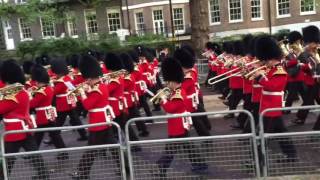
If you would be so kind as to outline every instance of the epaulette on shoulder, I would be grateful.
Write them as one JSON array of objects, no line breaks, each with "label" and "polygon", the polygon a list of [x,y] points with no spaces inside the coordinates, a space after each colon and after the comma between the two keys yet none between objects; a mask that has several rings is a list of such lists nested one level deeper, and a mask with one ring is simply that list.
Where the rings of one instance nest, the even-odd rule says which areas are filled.
[{"label": "epaulette on shoulder", "polygon": [[132,81],[130,80],[132,80],[130,75],[127,75],[123,78],[126,80]]},{"label": "epaulette on shoulder", "polygon": [[46,96],[45,88],[41,88],[34,93],[38,93]]},{"label": "epaulette on shoulder", "polygon": [[109,82],[111,83],[112,82],[116,82],[114,83],[120,84],[120,82],[118,78],[111,78]]},{"label": "epaulette on shoulder", "polygon": [[7,95],[9,96],[5,96],[4,99],[5,100],[12,101],[16,103],[18,103],[18,101],[16,97],[14,96],[16,95]]},{"label": "epaulette on shoulder", "polygon": [[283,68],[282,66],[277,66],[277,70],[273,73],[273,77],[275,75],[286,75],[287,73]]},{"label": "epaulette on shoulder", "polygon": [[181,89],[177,89],[176,91],[175,89],[175,94],[170,98],[171,100],[175,99],[179,99],[178,100],[180,99],[183,100],[183,97],[181,93]]},{"label": "epaulette on shoulder", "polygon": [[96,92],[100,94],[102,94],[102,93],[99,88],[99,85],[95,85],[90,91],[91,92]]},{"label": "epaulette on shoulder", "polygon": [[56,82],[64,83],[63,77],[60,78],[54,81],[54,82],[58,83]]},{"label": "epaulette on shoulder", "polygon": [[187,79],[193,79],[191,72],[190,72],[186,73],[186,74],[184,78]]}]

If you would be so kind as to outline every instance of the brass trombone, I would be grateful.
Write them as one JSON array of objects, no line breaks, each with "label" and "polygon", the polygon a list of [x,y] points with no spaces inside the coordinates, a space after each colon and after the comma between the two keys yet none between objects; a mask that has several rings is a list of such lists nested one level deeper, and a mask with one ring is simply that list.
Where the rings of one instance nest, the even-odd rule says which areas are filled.
[{"label": "brass trombone", "polygon": [[251,79],[253,75],[257,72],[266,68],[267,66],[264,65],[264,66],[259,67],[249,72],[243,76],[245,79],[246,79],[253,80]]},{"label": "brass trombone", "polygon": [[[217,83],[225,80],[231,77],[238,76],[236,75],[242,74],[242,72],[238,72],[225,77],[222,76],[224,76],[234,72],[242,69],[253,64],[260,62],[259,60],[255,60],[255,61],[250,62],[238,67],[234,69],[232,69],[220,75],[214,77],[208,80],[208,84],[211,85],[213,85]],[[224,78],[220,79],[219,78],[223,77]],[[215,79],[219,79],[220,80],[217,80]]]},{"label": "brass trombone", "polygon": [[161,99],[163,96],[166,97],[170,96],[171,92],[170,88],[166,87],[164,88],[159,91],[158,92],[157,94],[153,96],[150,100],[150,102],[155,104],[159,104]]}]

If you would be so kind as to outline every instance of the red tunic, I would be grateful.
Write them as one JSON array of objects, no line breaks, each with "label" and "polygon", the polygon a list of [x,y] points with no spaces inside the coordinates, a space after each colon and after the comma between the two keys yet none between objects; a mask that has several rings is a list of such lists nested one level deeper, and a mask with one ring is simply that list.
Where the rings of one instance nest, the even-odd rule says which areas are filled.
[{"label": "red tunic", "polygon": [[139,66],[135,66],[134,72],[132,72],[132,75],[136,82],[135,81],[136,90],[138,94],[138,96],[143,96],[141,95],[145,94],[145,90],[146,86],[145,88],[146,85],[144,80],[143,79],[142,74],[138,67]]},{"label": "red tunic", "polygon": [[[243,87],[243,78],[241,74],[237,74],[239,75],[236,75],[232,77],[229,78],[229,87],[232,89],[242,89]],[[237,66],[233,66],[232,65],[231,70],[234,69],[238,68]],[[232,74],[239,73],[240,70],[238,70],[233,72],[232,73]]]},{"label": "red tunic", "polygon": [[[168,99],[167,101],[162,101],[161,104],[162,107],[166,113],[175,114],[181,114],[186,112],[187,110],[185,103],[186,95],[183,89],[178,89],[174,91]],[[176,136],[180,136],[185,134],[187,130],[185,129],[183,124],[184,118],[171,118],[169,119],[168,120],[168,135],[173,137]]]},{"label": "red tunic", "polygon": [[194,78],[195,76],[195,72],[191,70],[192,71],[188,71],[185,75],[183,83],[182,81],[181,89],[183,89],[186,94],[185,104],[188,112],[194,112],[198,109],[197,108],[199,102],[198,97],[198,89],[197,84]]},{"label": "red tunic", "polygon": [[217,72],[218,68],[217,57],[215,54],[211,54],[208,60],[208,65],[210,70],[211,68],[211,71],[216,72]]},{"label": "red tunic", "polygon": [[0,88],[6,87],[4,86],[6,85],[1,79],[0,81]]},{"label": "red tunic", "polygon": [[28,90],[36,87],[36,81],[32,80],[28,80],[25,84],[25,89]]},{"label": "red tunic", "polygon": [[68,89],[67,84],[71,84],[72,86],[72,80],[68,75],[64,76],[54,82],[54,93],[56,97],[56,107],[58,112],[62,112],[69,111],[75,108],[77,99],[76,98],[73,94],[68,93],[69,90]]},{"label": "red tunic", "polygon": [[101,69],[103,74],[108,74],[109,72],[104,63],[102,61],[100,64]]},{"label": "red tunic", "polygon": [[[108,100],[109,96],[108,87],[106,84],[100,83],[96,85],[86,94],[87,98],[83,99],[82,100],[83,107],[89,112],[88,117],[88,122],[89,124],[93,124],[107,122],[111,120],[109,116],[106,112],[107,112],[107,106],[111,109],[109,106],[109,102]],[[97,131],[101,131],[111,127],[112,126],[96,126],[98,127],[92,127],[88,129],[92,132]]]},{"label": "red tunic", "polygon": [[36,121],[37,125],[46,125],[50,122],[48,121],[54,121],[55,115],[56,114],[51,114],[55,111],[54,107],[51,106],[54,95],[53,88],[49,86],[48,86],[40,88],[38,91],[36,91],[34,96],[30,102],[30,108],[33,109],[35,108],[36,112]]},{"label": "red tunic", "polygon": [[150,67],[149,63],[147,61],[143,61],[139,66],[140,71],[142,74],[142,78],[146,83],[148,87],[153,87],[154,85],[152,81],[152,72],[153,72],[151,68]]},{"label": "red tunic", "polygon": [[[304,77],[305,77],[303,69],[300,66],[298,74],[294,77],[293,77],[289,75],[288,76],[288,77],[287,81],[290,82],[299,82],[304,81]],[[295,58],[295,59],[288,60],[286,63],[286,67],[288,68],[292,68],[298,65],[299,61]]]},{"label": "red tunic", "polygon": [[[262,86],[263,86],[262,95],[260,103],[260,113],[266,109],[273,108],[279,108],[283,107],[283,101],[284,91],[286,86],[287,80],[287,74],[284,69],[281,65],[277,65],[272,68],[267,74],[259,79],[258,83]],[[269,117],[277,117],[282,115],[282,111],[275,111],[273,112],[269,112],[265,114],[264,115],[264,116]]]},{"label": "red tunic", "polygon": [[[10,97],[4,97],[4,99],[0,100],[0,114],[3,115],[4,127],[5,131],[16,130],[22,130],[27,129],[32,126],[32,125],[29,112],[29,107],[30,103],[29,96],[26,90],[22,90],[15,95],[16,96]],[[7,142],[13,142],[23,140],[27,137],[27,133],[18,133],[16,134],[10,134],[5,136],[4,139]]]},{"label": "red tunic", "polygon": [[108,86],[109,94],[109,102],[114,112],[115,116],[119,116],[124,109],[123,99],[124,95],[123,78],[119,77],[111,79],[110,80],[107,86]]},{"label": "red tunic", "polygon": [[124,96],[126,100],[126,103],[129,109],[130,108],[132,107],[136,104],[134,104],[136,100],[135,91],[136,93],[135,88],[135,80],[133,75],[131,74],[127,76],[124,79]]},{"label": "red tunic", "polygon": [[73,69],[72,73],[73,75],[73,79],[72,83],[76,86],[84,82],[85,80],[82,76],[82,75],[79,71],[78,69],[74,68]]}]

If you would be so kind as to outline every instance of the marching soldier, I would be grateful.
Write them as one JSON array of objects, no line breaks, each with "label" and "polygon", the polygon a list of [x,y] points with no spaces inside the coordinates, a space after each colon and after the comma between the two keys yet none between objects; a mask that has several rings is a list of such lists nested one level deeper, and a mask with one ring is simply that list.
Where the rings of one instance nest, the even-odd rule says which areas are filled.
[{"label": "marching soldier", "polygon": [[[182,67],[184,74],[184,79],[181,85],[181,89],[185,90],[186,96],[186,97],[185,101],[188,112],[194,113],[196,112],[200,112],[198,111],[199,99],[199,93],[197,87],[197,79],[196,73],[193,69],[195,62],[195,60],[189,52],[184,49],[178,49],[174,52],[174,56],[176,60],[178,60]],[[193,123],[198,135],[201,136],[210,136],[210,131],[203,121],[202,117],[192,117]]]},{"label": "marching soldier", "polygon": [[[9,60],[4,62],[1,68],[0,72],[2,81],[6,84],[5,88],[12,88],[6,92],[1,90],[0,105],[0,115],[3,115],[4,129],[5,131],[20,130],[24,130],[35,127],[35,126],[32,122],[29,112],[29,107],[30,103],[29,96],[28,92],[23,88],[25,82],[25,78],[22,70],[18,64],[13,60]],[[26,151],[37,151],[38,147],[33,137],[30,133],[15,133],[4,136],[5,146],[5,153],[18,153],[21,147]],[[42,156],[38,154],[34,154],[29,156],[28,160],[36,171],[37,175],[32,178],[34,179],[49,179],[49,173],[46,167]],[[12,170],[16,157],[7,157],[8,168],[9,176]]]},{"label": "marching soldier", "polygon": [[32,87],[35,87],[35,81],[32,80],[30,76],[31,76],[31,69],[34,65],[34,62],[32,61],[24,61],[22,66],[23,68],[23,70],[25,74],[26,79],[25,88],[27,90],[32,89]]},{"label": "marching soldier", "polygon": [[216,55],[215,50],[219,48],[218,44],[215,44],[211,42],[207,42],[206,45],[205,53],[204,54],[205,56],[208,60],[208,64],[209,70],[205,85],[207,86],[209,85],[208,82],[209,79],[215,77],[217,75],[217,71],[218,65],[216,61],[217,61],[217,53]]},{"label": "marching soldier", "polygon": [[[280,108],[282,107],[284,92],[286,84],[287,78],[287,73],[281,64],[282,52],[275,39],[274,39],[269,36],[262,36],[257,39],[255,44],[256,50],[256,55],[259,60],[265,62],[265,63],[269,70],[267,71],[257,71],[254,76],[257,83],[262,86],[262,94],[260,102],[260,113],[267,109],[274,108]],[[280,133],[288,131],[285,127],[282,117],[282,111],[266,112],[263,117],[264,128],[264,132],[269,133]],[[279,141],[280,147],[283,153],[286,157],[285,161],[291,162],[296,160],[296,152],[295,148],[290,139],[283,139]]]},{"label": "marching soldier", "polygon": [[[127,115],[125,111],[124,90],[124,76],[122,75],[112,75],[112,73],[124,69],[123,64],[119,56],[113,53],[108,53],[106,56],[105,63],[108,70],[111,75],[107,82],[108,84],[109,95],[108,99],[110,103],[110,105],[113,109],[114,113],[115,116],[114,121],[118,123],[122,129],[123,130],[125,130],[125,125],[127,121]],[[129,130],[130,140],[138,140],[138,138],[135,133],[131,126],[130,125]]]},{"label": "marching soldier", "polygon": [[[187,113],[187,108],[185,104],[186,95],[184,89],[181,89],[181,84],[184,78],[184,74],[182,69],[179,63],[175,59],[169,58],[162,62],[161,68],[164,80],[167,86],[171,92],[168,98],[160,94],[161,105],[166,113],[175,114],[182,114]],[[157,161],[160,171],[160,176],[164,178],[169,167],[174,158],[174,155],[177,154],[180,149],[184,152],[188,153],[188,156],[192,166],[192,171],[195,173],[203,173],[208,167],[204,161],[196,151],[194,146],[192,143],[184,142],[186,143],[172,144],[167,144],[165,148],[165,154]],[[188,137],[188,132],[190,128],[192,121],[190,117],[183,118],[180,117],[176,118],[172,118],[168,119],[168,134],[169,138],[181,138]]]},{"label": "marching soldier", "polygon": [[[303,28],[303,41],[305,46],[304,51],[299,55],[298,59],[301,63],[299,64],[300,68],[304,71],[305,76],[304,77],[305,91],[305,95],[303,101],[303,106],[310,105],[314,105],[314,102],[318,93],[316,82],[315,78],[313,77],[318,73],[314,70],[316,70],[318,63],[316,59],[316,52],[320,42],[320,34],[319,29],[315,26],[310,26]],[[294,120],[294,123],[300,124],[304,124],[309,112],[309,110],[299,110],[297,114],[297,120]],[[319,122],[315,124],[314,129],[320,130],[319,129],[320,121],[316,121]]]},{"label": "marching soldier", "polygon": [[[73,86],[71,77],[68,75],[69,71],[65,61],[64,59],[56,59],[51,62],[51,68],[53,73],[56,74],[57,78],[53,81],[54,86],[55,102],[57,110],[57,116],[56,125],[59,127],[63,126],[68,115],[70,118],[70,124],[74,126],[82,125],[82,124],[76,111],[76,104],[77,100],[74,94],[69,92],[75,88],[74,86]],[[80,136],[79,141],[83,141],[87,140],[87,138],[86,131],[83,129],[79,129],[78,132]]]},{"label": "marching soldier", "polygon": [[[122,60],[125,70],[129,73],[125,75],[124,80],[124,96],[125,96],[128,108],[128,119],[136,118],[141,116],[137,106],[139,105],[139,98],[136,89],[136,82],[134,74],[133,75],[134,70],[134,66],[133,61],[129,55],[123,52],[120,56]],[[143,121],[135,121],[136,125],[139,132],[139,136],[144,137],[148,136],[149,134],[147,127]]]},{"label": "marching soldier", "polygon": [[[114,117],[112,108],[109,104],[109,95],[108,86],[101,81],[100,76],[102,76],[102,71],[98,62],[94,57],[85,55],[80,62],[79,67],[81,73],[86,80],[88,87],[80,88],[78,93],[80,94],[82,104],[87,111],[88,109],[88,123],[93,124],[110,122]],[[118,142],[114,136],[113,128],[109,125],[102,125],[100,126],[92,127],[88,129],[89,133],[88,145],[93,145],[114,144]],[[80,161],[76,172],[72,173],[72,179],[90,179],[90,171],[96,157],[100,154],[106,155],[107,152],[103,150],[88,150],[83,155]],[[119,155],[118,151],[111,150],[111,157],[115,159],[116,165],[119,170],[120,164],[118,159]],[[120,176],[120,172],[114,172],[119,176]],[[103,153],[99,152],[103,151]]]},{"label": "marching soldier", "polygon": [[[49,86],[49,82],[50,78],[45,68],[40,65],[36,65],[32,68],[31,75],[31,79],[36,82],[36,88],[30,93],[34,96],[30,102],[30,109],[35,109],[36,115],[36,120],[37,128],[41,128],[56,127],[56,122],[55,122],[57,114],[55,107],[52,106],[53,98],[54,97],[53,88]],[[53,145],[57,148],[66,148],[65,144],[59,132],[57,131],[49,131],[48,133],[52,141]],[[39,148],[42,141],[45,132],[37,132],[34,135]],[[58,159],[64,159],[68,158],[67,153],[62,153],[58,155]]]},{"label": "marching soldier", "polygon": [[[288,92],[285,105],[287,107],[291,107],[293,103],[293,101],[298,97],[298,93],[304,100],[305,95],[304,78],[304,74],[303,69],[299,67],[300,61],[299,63],[298,57],[303,50],[301,45],[303,36],[297,31],[292,31],[288,36],[289,54],[285,57],[286,59],[285,63],[286,67],[286,71],[288,72],[287,88],[286,88]],[[288,112],[285,113],[289,113],[289,110]]]}]

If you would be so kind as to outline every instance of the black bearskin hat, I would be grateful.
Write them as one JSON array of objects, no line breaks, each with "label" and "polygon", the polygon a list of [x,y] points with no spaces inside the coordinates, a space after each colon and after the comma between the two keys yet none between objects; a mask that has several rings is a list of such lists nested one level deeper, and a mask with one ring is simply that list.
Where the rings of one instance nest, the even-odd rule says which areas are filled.
[{"label": "black bearskin hat", "polygon": [[125,70],[126,70],[130,73],[134,71],[134,66],[132,58],[126,53],[122,53],[121,55],[120,53],[120,59],[121,57]]},{"label": "black bearskin hat", "polygon": [[52,72],[58,75],[67,75],[69,72],[66,61],[64,60],[66,59],[60,58],[56,59],[55,59],[51,61],[51,68]]},{"label": "black bearskin hat", "polygon": [[244,49],[243,47],[244,53],[245,54],[251,54],[251,41],[252,41],[254,37],[250,34],[246,35],[245,35],[242,40],[242,42]]},{"label": "black bearskin hat", "polygon": [[105,64],[108,70],[115,71],[117,71],[123,69],[123,65],[121,59],[117,54],[113,53],[107,53],[105,59]]},{"label": "black bearskin hat", "polygon": [[192,56],[193,57],[195,58],[196,56],[196,54],[194,50],[190,45],[186,44],[181,47],[181,48],[187,50]]},{"label": "black bearskin hat", "polygon": [[303,29],[303,39],[305,44],[306,42],[306,44],[314,42],[315,43],[320,43],[320,35],[319,28],[315,26],[312,25],[304,28]]},{"label": "black bearskin hat", "polygon": [[27,74],[31,74],[31,71],[32,67],[36,64],[32,61],[24,61],[22,66],[23,68],[24,73]]},{"label": "black bearskin hat", "polygon": [[289,44],[292,44],[299,40],[302,40],[303,38],[300,32],[297,31],[293,31],[289,33],[288,38]]},{"label": "black bearskin hat", "polygon": [[43,66],[39,65],[34,65],[36,66],[33,66],[31,73],[31,79],[38,82],[48,84],[50,80],[50,78],[47,71]]},{"label": "black bearskin hat", "polygon": [[236,55],[244,55],[244,46],[242,42],[243,41],[238,40],[236,41],[234,41],[233,44],[233,54]]},{"label": "black bearskin hat", "polygon": [[152,54],[147,50],[143,50],[140,56],[141,57],[145,57],[148,62],[153,62],[154,56],[152,56]]},{"label": "black bearskin hat", "polygon": [[133,50],[130,50],[128,53],[131,57],[134,62],[137,63],[139,62],[139,57],[137,52]]},{"label": "black bearskin hat", "polygon": [[15,60],[6,60],[8,61],[4,61],[1,67],[0,73],[1,79],[4,82],[10,84],[18,83],[25,84],[25,77],[22,69],[19,65]]},{"label": "black bearskin hat", "polygon": [[195,63],[195,59],[187,50],[180,48],[178,49],[174,52],[174,57],[178,62],[179,60],[179,62],[183,68],[187,68],[188,69],[193,68]]},{"label": "black bearskin hat", "polygon": [[68,60],[68,64],[72,67],[74,68],[78,68],[80,59],[81,59],[81,56],[78,54],[74,54],[70,56]]},{"label": "black bearskin hat", "polygon": [[266,35],[263,35],[256,40],[255,45],[255,50],[256,56],[259,60],[263,61],[267,61],[271,59],[281,60],[282,56],[282,52],[275,39],[270,36]]},{"label": "black bearskin hat", "polygon": [[36,64],[39,64],[43,66],[46,66],[50,64],[50,60],[51,60],[49,56],[47,55],[43,55],[41,56],[36,58],[35,60]]},{"label": "black bearskin hat", "polygon": [[168,58],[164,60],[161,65],[161,68],[164,81],[171,81],[179,83],[182,83],[184,79],[184,73],[180,64],[176,59],[172,58]]},{"label": "black bearskin hat", "polygon": [[79,69],[82,75],[85,79],[92,78],[100,78],[98,77],[102,76],[102,71],[99,62],[93,56],[89,55],[83,55],[80,60],[79,65]]},{"label": "black bearskin hat", "polygon": [[255,43],[258,38],[258,36],[257,36],[253,37],[253,38],[250,43],[250,52],[251,56],[255,57],[256,56],[255,49]]},{"label": "black bearskin hat", "polygon": [[223,51],[224,51],[229,54],[232,54],[233,52],[233,43],[229,41],[225,42],[223,44]]},{"label": "black bearskin hat", "polygon": [[134,48],[134,49],[137,53],[139,57],[144,55],[141,53],[143,52],[145,48],[141,45],[139,45]]}]

